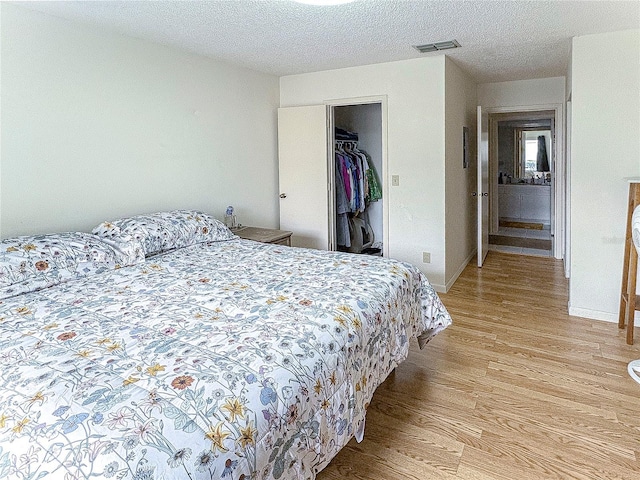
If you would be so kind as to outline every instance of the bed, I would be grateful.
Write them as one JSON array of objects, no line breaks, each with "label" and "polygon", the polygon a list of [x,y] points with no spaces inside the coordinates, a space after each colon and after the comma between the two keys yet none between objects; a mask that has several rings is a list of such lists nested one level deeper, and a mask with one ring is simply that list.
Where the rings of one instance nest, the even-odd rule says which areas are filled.
[{"label": "bed", "polygon": [[2,240],[0,256],[0,478],[233,479],[312,479],[352,437],[363,439],[366,409],[377,387],[407,355],[410,338],[417,338],[422,346],[451,323],[451,318],[423,274],[407,263],[381,258],[263,244],[237,238],[219,222],[203,213],[185,210],[104,222],[89,233],[73,233]]}]

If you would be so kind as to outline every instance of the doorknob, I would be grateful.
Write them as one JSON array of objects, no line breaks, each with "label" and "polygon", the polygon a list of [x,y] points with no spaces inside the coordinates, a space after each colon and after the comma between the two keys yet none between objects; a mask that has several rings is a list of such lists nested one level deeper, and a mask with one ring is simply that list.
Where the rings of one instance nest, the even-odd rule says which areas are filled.
[{"label": "doorknob", "polygon": [[287,197],[286,193],[282,193],[278,196],[283,199]]}]

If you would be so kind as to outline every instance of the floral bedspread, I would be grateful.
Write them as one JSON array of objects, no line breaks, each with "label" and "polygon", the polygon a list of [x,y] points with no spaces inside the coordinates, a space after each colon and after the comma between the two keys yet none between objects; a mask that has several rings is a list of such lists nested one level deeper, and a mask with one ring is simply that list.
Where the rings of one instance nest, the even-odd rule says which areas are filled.
[{"label": "floral bedspread", "polygon": [[74,280],[35,292],[16,296],[0,302],[0,478],[115,479],[312,479],[354,435],[361,440],[366,409],[375,389],[407,355],[409,338],[420,335],[424,342],[451,323],[451,318],[422,273],[407,264],[381,258],[283,247],[242,240],[233,240],[191,246],[148,259],[143,263]]}]

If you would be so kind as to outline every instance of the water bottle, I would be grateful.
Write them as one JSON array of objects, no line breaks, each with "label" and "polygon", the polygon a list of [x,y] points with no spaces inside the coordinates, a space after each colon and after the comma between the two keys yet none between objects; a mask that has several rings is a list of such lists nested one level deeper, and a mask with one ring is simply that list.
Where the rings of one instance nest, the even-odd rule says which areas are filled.
[{"label": "water bottle", "polygon": [[224,222],[225,224],[229,229],[233,229],[237,227],[236,221],[236,217],[234,214],[234,209],[232,206],[228,206],[225,213]]}]

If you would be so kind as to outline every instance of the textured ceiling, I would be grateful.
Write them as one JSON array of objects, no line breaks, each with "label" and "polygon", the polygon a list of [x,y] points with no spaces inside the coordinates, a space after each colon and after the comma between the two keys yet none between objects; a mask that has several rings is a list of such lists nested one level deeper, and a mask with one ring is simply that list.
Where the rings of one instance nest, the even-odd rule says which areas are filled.
[{"label": "textured ceiling", "polygon": [[566,75],[570,49],[570,38],[574,36],[635,28],[640,28],[640,1],[571,1],[567,0],[541,1],[500,1],[360,0],[344,5],[325,7],[299,4],[288,0],[214,0],[205,2],[183,1],[107,1],[17,2],[27,8],[86,23],[98,25],[128,35],[180,48],[277,76],[443,54],[439,52],[420,55],[411,45],[456,39],[463,47],[445,52],[479,83]]}]

